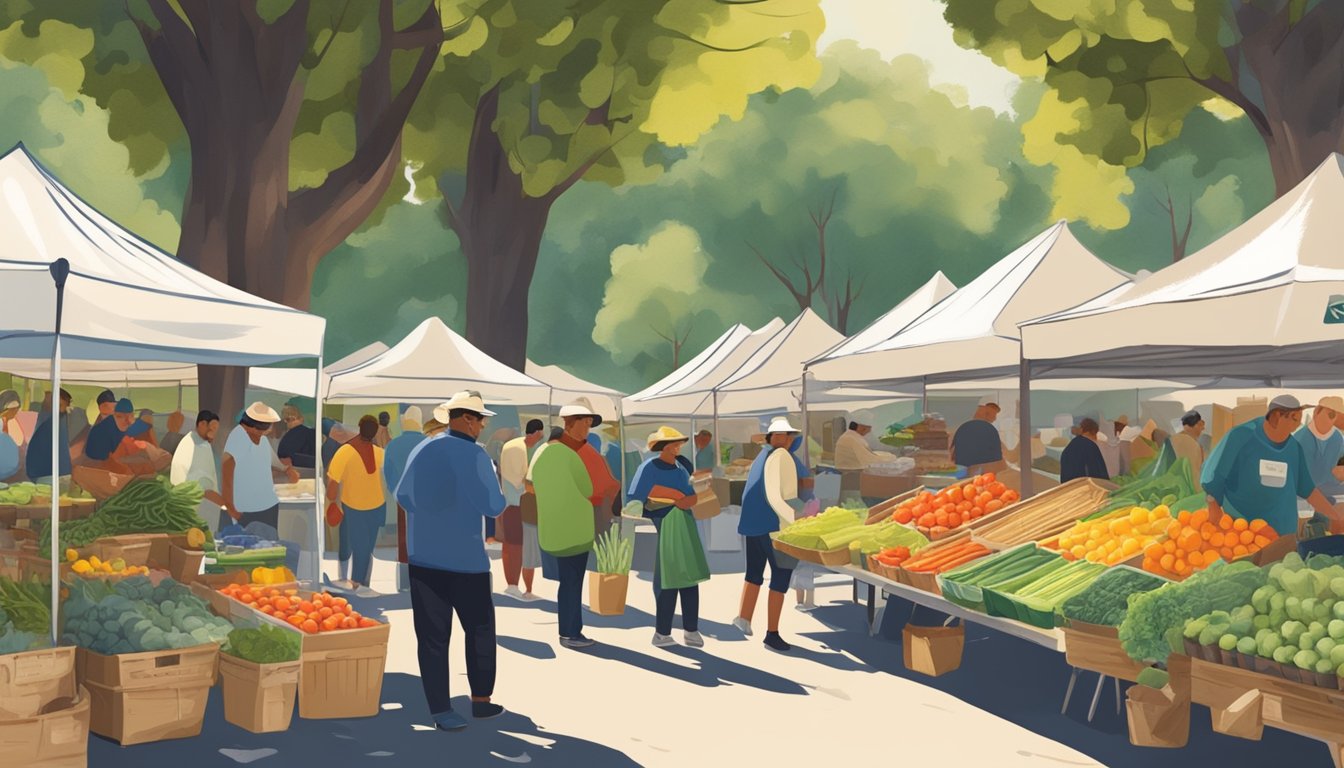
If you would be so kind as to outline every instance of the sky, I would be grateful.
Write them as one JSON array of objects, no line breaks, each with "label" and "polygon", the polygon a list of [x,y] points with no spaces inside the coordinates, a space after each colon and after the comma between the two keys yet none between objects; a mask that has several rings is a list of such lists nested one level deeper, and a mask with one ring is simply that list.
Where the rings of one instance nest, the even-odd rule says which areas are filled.
[{"label": "sky", "polygon": [[942,17],[944,5],[938,0],[821,0],[827,28],[818,42],[819,52],[837,40],[856,40],[862,47],[876,49],[887,59],[904,54],[914,54],[930,62],[934,82],[964,88],[968,103],[974,106],[987,106],[1001,112],[1011,112],[1011,96],[1020,81],[1015,75],[999,67],[979,52],[963,49],[954,42],[951,28]]}]

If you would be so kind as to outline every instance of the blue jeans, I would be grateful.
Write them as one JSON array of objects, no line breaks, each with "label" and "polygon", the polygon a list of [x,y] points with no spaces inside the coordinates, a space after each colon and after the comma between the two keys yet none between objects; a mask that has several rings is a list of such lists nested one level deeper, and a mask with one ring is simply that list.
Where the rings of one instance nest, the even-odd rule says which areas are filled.
[{"label": "blue jeans", "polygon": [[385,520],[386,510],[385,505],[381,505],[371,510],[356,510],[342,503],[344,515],[340,527],[341,538],[340,557],[341,561],[353,557],[351,580],[358,584],[368,586],[372,567],[372,558],[379,532]]},{"label": "blue jeans", "polygon": [[[670,635],[677,602],[680,597],[682,609],[682,627],[687,632],[698,632],[699,594],[698,585],[677,589],[663,589],[661,585],[661,563],[660,556],[656,554],[653,582],[656,610],[656,632],[661,635]],[[656,531],[661,536],[661,526],[666,516],[665,514],[655,516],[650,515]]]},{"label": "blue jeans", "polygon": [[583,626],[581,600],[584,579],[588,557],[588,552],[574,555],[556,557],[559,574],[559,582],[557,602],[557,608],[559,623],[559,636],[563,638],[575,638],[582,634]]}]

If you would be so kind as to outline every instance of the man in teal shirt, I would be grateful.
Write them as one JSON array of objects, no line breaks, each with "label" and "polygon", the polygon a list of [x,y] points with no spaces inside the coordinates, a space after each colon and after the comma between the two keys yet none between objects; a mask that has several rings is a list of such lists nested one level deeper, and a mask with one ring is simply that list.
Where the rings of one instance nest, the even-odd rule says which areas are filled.
[{"label": "man in teal shirt", "polygon": [[1338,525],[1341,516],[1312,480],[1306,456],[1300,443],[1291,437],[1301,424],[1303,407],[1294,396],[1282,395],[1271,401],[1266,416],[1238,426],[1227,433],[1205,463],[1201,480],[1208,497],[1210,511],[1216,514],[1225,511],[1236,517],[1265,520],[1281,535],[1296,535],[1298,525],[1297,498],[1306,498],[1314,509]]}]

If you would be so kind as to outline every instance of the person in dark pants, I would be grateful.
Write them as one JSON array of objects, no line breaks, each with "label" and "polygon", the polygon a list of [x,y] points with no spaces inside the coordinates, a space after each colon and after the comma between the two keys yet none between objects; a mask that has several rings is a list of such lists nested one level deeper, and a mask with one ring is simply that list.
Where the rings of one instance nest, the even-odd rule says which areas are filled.
[{"label": "person in dark pants", "polygon": [[664,566],[661,543],[663,522],[671,514],[683,514],[698,502],[688,471],[678,461],[678,454],[689,438],[672,428],[664,426],[649,436],[647,447],[659,455],[649,459],[635,473],[627,500],[640,502],[644,507],[644,516],[653,522],[660,538],[659,553],[655,560],[653,583],[656,606],[656,628],[652,643],[659,648],[676,644],[671,635],[673,617],[679,597],[681,601],[685,642],[690,647],[704,647],[704,639],[698,631],[699,599],[699,585],[672,589],[663,589],[662,574]]},{"label": "person in dark pants", "polygon": [[500,516],[506,504],[491,460],[477,441],[491,412],[486,409],[479,394],[463,391],[435,409],[434,418],[449,425],[449,432],[421,442],[411,453],[394,496],[406,513],[410,588],[421,678],[429,708],[437,728],[448,730],[464,729],[468,722],[451,708],[448,652],[454,612],[466,635],[466,660],[473,718],[498,717],[505,709],[491,702],[496,674],[496,628],[490,581],[490,565],[483,539],[483,520]]},{"label": "person in dark pants", "polygon": [[774,549],[770,534],[779,530],[782,522],[791,523],[803,508],[798,499],[798,473],[787,449],[799,431],[791,426],[785,418],[776,418],[766,431],[767,449],[760,454],[752,465],[742,497],[742,509],[738,531],[745,538],[746,564],[740,612],[732,623],[746,636],[752,635],[751,623],[767,563],[770,568],[767,627],[764,643],[771,650],[786,652],[792,648],[779,634],[779,620],[796,560]]},{"label": "person in dark pants", "polygon": [[1098,423],[1090,418],[1085,418],[1079,424],[1076,435],[1061,454],[1060,460],[1061,470],[1060,483],[1083,477],[1087,477],[1109,481],[1109,476],[1103,455],[1097,442],[1099,429]]}]

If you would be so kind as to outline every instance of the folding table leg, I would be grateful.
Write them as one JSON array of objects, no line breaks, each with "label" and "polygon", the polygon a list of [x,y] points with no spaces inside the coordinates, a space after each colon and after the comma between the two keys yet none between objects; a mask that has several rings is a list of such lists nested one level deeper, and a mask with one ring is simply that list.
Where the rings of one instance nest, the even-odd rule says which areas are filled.
[{"label": "folding table leg", "polygon": [[870,633],[871,634],[875,616],[875,610],[876,590],[874,585],[868,583],[867,588],[867,615]]},{"label": "folding table leg", "polygon": [[1094,718],[1095,714],[1107,675],[1099,675],[1097,685],[1092,699],[1087,718],[1087,722],[1092,722]]},{"label": "folding table leg", "polygon": [[1077,679],[1079,672],[1079,668],[1073,667],[1071,673],[1063,703],[1061,710],[1061,715],[1066,714]]},{"label": "folding table leg", "polygon": [[1114,678],[1115,688],[1116,714],[1119,715],[1123,712],[1121,690],[1120,681],[1118,678]]},{"label": "folding table leg", "polygon": [[852,602],[856,604],[860,603],[859,602],[859,581],[856,579],[854,579],[852,585]]}]

